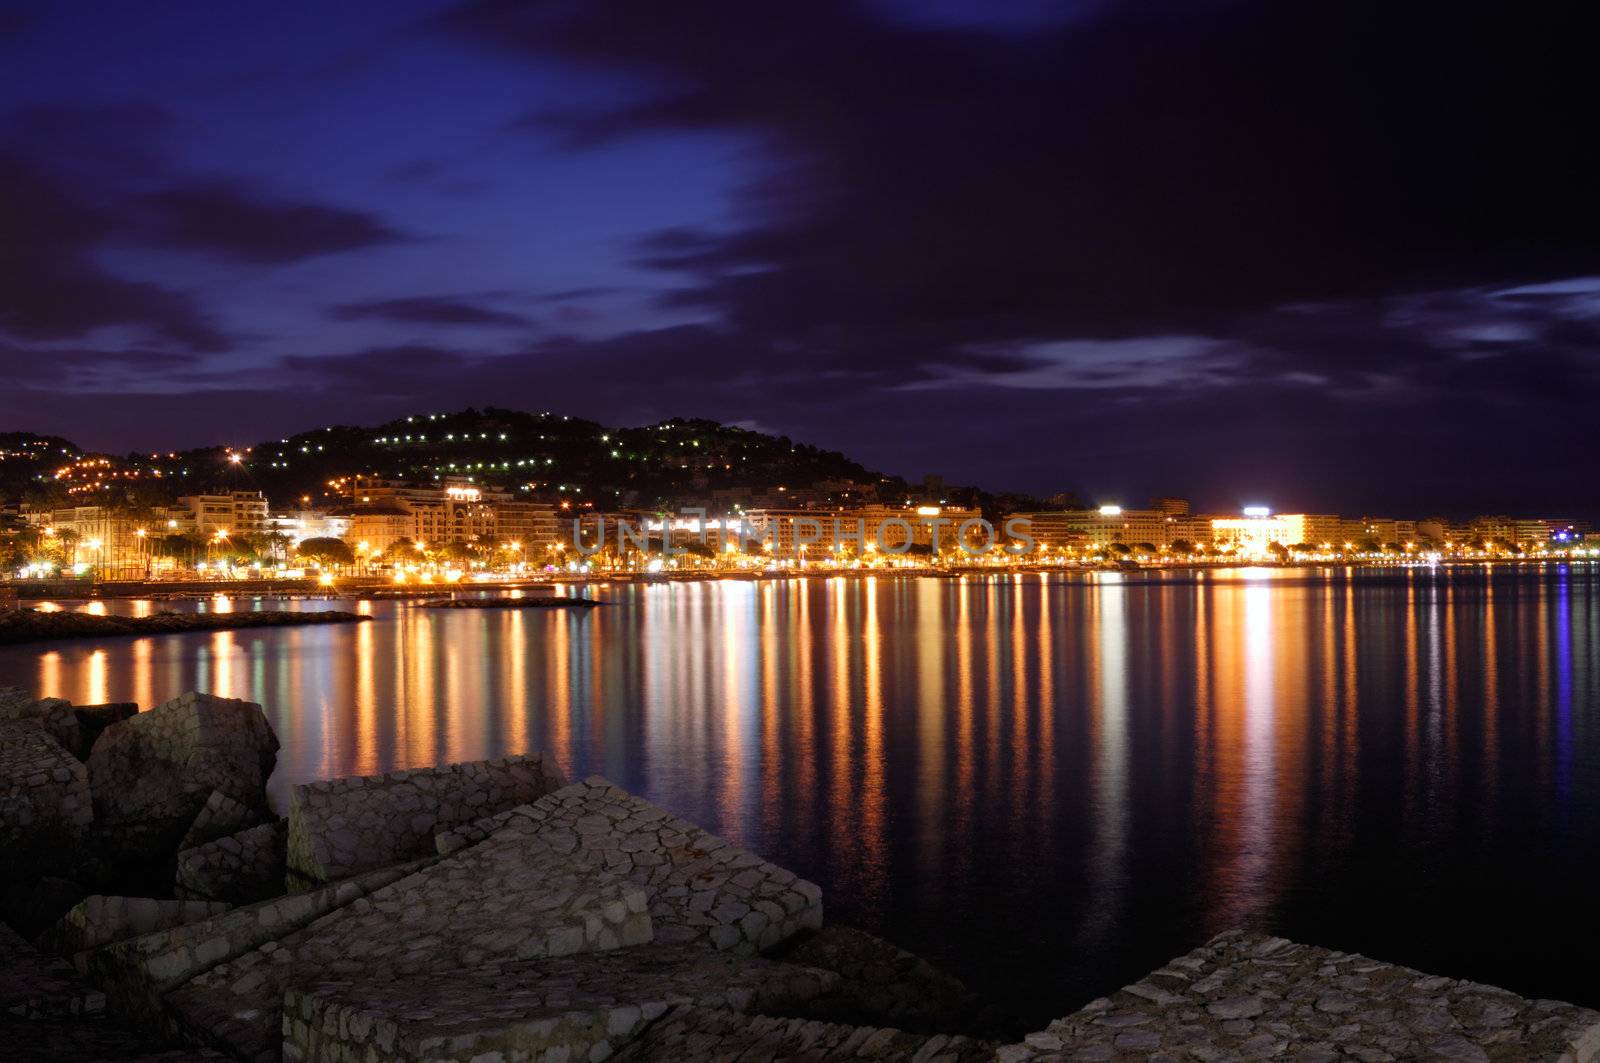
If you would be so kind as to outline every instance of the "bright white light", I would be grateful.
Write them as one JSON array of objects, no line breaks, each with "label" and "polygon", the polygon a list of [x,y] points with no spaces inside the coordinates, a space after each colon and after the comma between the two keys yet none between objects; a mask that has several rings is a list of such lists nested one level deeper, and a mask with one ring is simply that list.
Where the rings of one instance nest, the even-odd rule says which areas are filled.
[{"label": "bright white light", "polygon": [[1270,507],[1256,505],[1244,507],[1243,514],[1248,517],[1253,517],[1260,518],[1269,516],[1271,512]]},{"label": "bright white light", "polygon": [[1122,514],[1122,508],[1117,505],[1101,505],[1098,510],[1101,515],[1108,516],[1116,516]]}]

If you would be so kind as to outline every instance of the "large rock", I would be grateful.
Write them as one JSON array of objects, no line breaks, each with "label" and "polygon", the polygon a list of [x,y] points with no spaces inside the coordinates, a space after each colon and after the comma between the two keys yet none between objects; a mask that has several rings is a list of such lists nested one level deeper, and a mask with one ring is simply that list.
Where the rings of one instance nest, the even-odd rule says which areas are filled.
[{"label": "large rock", "polygon": [[323,980],[392,984],[421,976],[509,962],[646,944],[652,936],[644,892],[630,882],[560,856],[518,832],[508,832],[384,887],[287,937],[215,967],[165,997],[168,1006],[188,1037],[245,1060],[275,1060],[280,1050],[284,993],[293,987]]},{"label": "large rock", "polygon": [[1600,1013],[1555,1001],[1526,999],[1494,987],[1425,974],[1360,956],[1233,930],[1104,999],[1098,999],[996,1054],[1000,1063],[1097,1059],[1325,1059],[1567,1060],[1582,1063],[1600,1055]]},{"label": "large rock", "polygon": [[558,854],[569,855],[592,868],[621,875],[647,889],[658,942],[668,943],[702,942],[717,948],[752,953],[770,949],[801,931],[818,929],[823,921],[821,888],[595,776],[522,807],[439,836],[435,843],[442,854],[456,851],[487,835],[497,839],[512,833],[525,833]]},{"label": "large rock", "polygon": [[434,834],[531,802],[565,785],[559,768],[542,753],[367,776],[335,779],[296,785],[291,792],[289,815],[289,870],[304,883],[324,882],[434,852]]},{"label": "large rock", "polygon": [[16,688],[0,688],[0,720],[31,721],[36,723],[65,749],[81,759],[86,749],[79,723],[70,702],[59,698],[34,699]]},{"label": "large rock", "polygon": [[646,947],[426,975],[391,984],[361,981],[313,982],[286,993],[282,1044],[284,1060],[391,1059],[447,1061],[604,1058],[675,1005],[690,1004],[743,1012],[796,1007],[826,989],[837,976],[784,963],[684,946]]},{"label": "large rock", "polygon": [[[8,860],[19,859],[17,846],[69,841],[81,835],[92,821],[94,814],[86,767],[34,720],[0,720],[0,847],[8,851]],[[24,869],[14,866],[5,868],[5,872],[14,873]]]},{"label": "large rock", "polygon": [[87,760],[96,816],[109,835],[133,841],[146,852],[172,851],[214,790],[260,812],[266,812],[265,784],[275,762],[278,742],[258,704],[189,692],[158,707],[108,727],[93,748]]},{"label": "large rock", "polygon": [[174,890],[179,898],[248,904],[284,893],[286,831],[282,820],[261,825],[179,852]]}]

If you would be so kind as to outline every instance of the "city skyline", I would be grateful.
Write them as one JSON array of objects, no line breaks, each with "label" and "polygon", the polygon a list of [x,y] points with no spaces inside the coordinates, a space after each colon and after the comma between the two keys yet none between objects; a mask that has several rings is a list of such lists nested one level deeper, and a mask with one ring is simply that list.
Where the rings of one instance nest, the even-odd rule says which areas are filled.
[{"label": "city skyline", "polygon": [[1599,387],[1594,323],[1600,300],[1600,221],[1593,203],[1592,75],[1579,44],[1593,15],[1574,3],[1512,11],[1358,4],[1291,14],[1263,2],[920,4],[883,0],[782,12],[726,3],[550,5],[418,2],[245,13],[174,4],[159,11],[13,2],[0,6],[0,61],[13,85],[0,116],[0,208],[7,233],[0,300],[1,427],[48,431],[112,452],[267,437],[324,423],[372,423],[431,404],[535,403],[618,424],[696,415],[803,438],[911,480],[932,472],[999,490],[1141,497],[1180,487],[1198,496],[1290,499],[1307,479],[1337,508],[1393,510],[1424,493],[1451,511],[1573,509]]}]

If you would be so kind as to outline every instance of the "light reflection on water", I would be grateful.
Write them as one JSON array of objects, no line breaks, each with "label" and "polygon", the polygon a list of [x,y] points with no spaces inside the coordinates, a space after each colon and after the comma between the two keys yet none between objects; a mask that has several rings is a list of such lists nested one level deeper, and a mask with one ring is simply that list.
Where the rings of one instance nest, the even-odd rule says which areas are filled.
[{"label": "light reflection on water", "polygon": [[[127,699],[148,706],[191,688],[262,702],[284,744],[272,789],[279,800],[296,780],[548,749],[574,778],[597,771],[820,882],[833,913],[927,954],[1037,1016],[1053,1015],[1136,976],[1220,930],[1242,924],[1537,993],[1600,1003],[1595,987],[1566,981],[1545,961],[1547,942],[1600,934],[1600,909],[1587,896],[1600,873],[1600,588],[1588,571],[1554,566],[1520,572],[1465,569],[1309,576],[1266,571],[1228,576],[738,581],[604,588],[602,610],[428,610],[387,600],[360,604],[375,620],[363,625],[230,631],[0,648],[0,680],[84,703]],[[349,607],[236,599],[159,608],[235,609]],[[151,602],[113,602],[112,611],[148,614]]]}]

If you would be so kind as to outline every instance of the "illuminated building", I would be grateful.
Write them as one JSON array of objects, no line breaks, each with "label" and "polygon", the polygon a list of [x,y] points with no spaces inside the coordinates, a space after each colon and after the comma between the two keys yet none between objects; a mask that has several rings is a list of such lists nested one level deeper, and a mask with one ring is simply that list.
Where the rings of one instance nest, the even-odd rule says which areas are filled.
[{"label": "illuminated building", "polygon": [[185,496],[178,499],[178,507],[186,512],[180,529],[206,538],[222,531],[233,537],[243,538],[264,535],[269,529],[267,501],[259,491],[236,491],[223,494],[212,494]]}]

